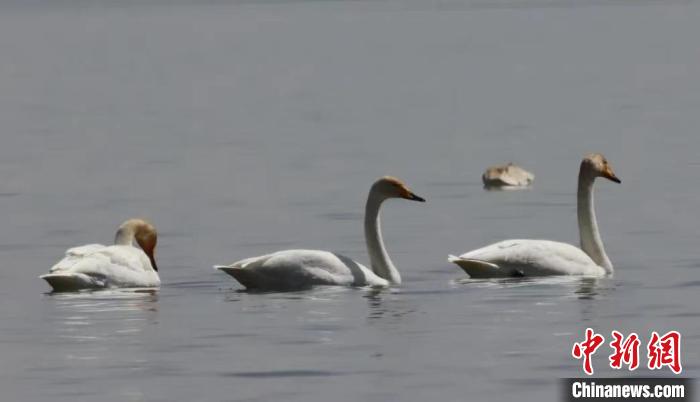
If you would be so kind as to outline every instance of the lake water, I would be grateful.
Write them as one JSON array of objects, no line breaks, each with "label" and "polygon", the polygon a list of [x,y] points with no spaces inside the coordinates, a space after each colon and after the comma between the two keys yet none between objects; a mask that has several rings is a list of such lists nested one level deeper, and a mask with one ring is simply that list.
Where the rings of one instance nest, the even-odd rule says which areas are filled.
[{"label": "lake water", "polygon": [[[637,331],[645,343],[651,330],[682,332],[684,376],[697,377],[700,372],[700,236],[699,227],[700,147],[700,6],[694,1],[583,0],[289,1],[231,1],[5,0],[0,3],[0,265],[0,387],[5,401],[453,401],[556,400],[559,378],[582,375],[581,364],[569,357],[572,345],[589,325],[609,337],[610,330]],[[238,284],[210,266],[285,248],[320,248],[340,252],[367,263],[361,222],[367,190],[374,179],[388,173],[402,178],[427,204],[391,201],[383,209],[384,237],[405,284],[387,291],[322,288],[302,292],[261,294],[241,292]],[[599,224],[617,274],[600,280],[471,281],[445,257],[506,238],[531,237],[576,242],[575,191],[579,159],[592,150],[605,153],[624,184],[600,181],[597,186]],[[111,241],[119,222],[133,216],[149,217],[161,232],[157,254],[163,284],[161,290],[54,294],[40,278],[69,246]],[[486,192],[479,179],[486,165],[514,160],[537,174],[534,188],[525,191]],[[597,376],[630,375],[607,368],[607,349],[593,359]],[[651,372],[642,367],[634,375],[670,376],[669,369]]]}]

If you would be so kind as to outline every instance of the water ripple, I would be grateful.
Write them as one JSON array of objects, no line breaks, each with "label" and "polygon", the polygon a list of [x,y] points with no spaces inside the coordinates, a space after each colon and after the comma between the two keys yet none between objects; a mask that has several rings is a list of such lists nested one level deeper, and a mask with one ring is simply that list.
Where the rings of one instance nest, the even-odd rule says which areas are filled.
[{"label": "water ripple", "polygon": [[349,373],[334,371],[312,370],[274,370],[270,371],[237,372],[227,373],[221,373],[220,376],[227,377],[258,378],[257,379],[277,378],[294,377],[331,377],[348,375],[354,373]]}]

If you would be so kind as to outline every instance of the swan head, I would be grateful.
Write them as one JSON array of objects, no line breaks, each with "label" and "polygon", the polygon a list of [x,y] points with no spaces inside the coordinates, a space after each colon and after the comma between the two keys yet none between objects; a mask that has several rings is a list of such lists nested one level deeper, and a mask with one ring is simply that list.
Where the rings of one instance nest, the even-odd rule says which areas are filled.
[{"label": "swan head", "polygon": [[601,153],[594,153],[586,156],[582,161],[581,170],[586,172],[592,177],[602,177],[617,183],[621,183],[621,181],[615,174],[607,159]]},{"label": "swan head", "polygon": [[120,243],[120,239],[133,239],[143,250],[148,257],[154,270],[158,271],[154,255],[155,249],[157,242],[157,232],[154,226],[148,221],[141,219],[129,219],[120,225],[119,229],[116,236],[116,243]]},{"label": "swan head", "polygon": [[372,187],[372,191],[385,199],[394,198],[399,198],[421,202],[425,202],[425,199],[415,194],[400,180],[394,177],[386,176],[377,180]]}]

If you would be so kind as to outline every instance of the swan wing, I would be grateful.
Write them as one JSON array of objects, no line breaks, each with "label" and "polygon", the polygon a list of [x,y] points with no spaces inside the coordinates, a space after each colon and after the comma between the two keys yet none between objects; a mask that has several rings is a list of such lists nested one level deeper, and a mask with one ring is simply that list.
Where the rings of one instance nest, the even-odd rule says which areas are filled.
[{"label": "swan wing", "polygon": [[[463,268],[467,273],[476,277],[499,276],[531,276],[554,275],[588,275],[599,276],[605,273],[604,269],[600,267],[585,253],[581,249],[566,243],[543,240],[521,240],[517,239],[503,241],[475,250],[466,253],[451,261]],[[486,269],[484,265],[475,265],[474,261],[492,264],[499,268]]]},{"label": "swan wing", "polygon": [[250,289],[290,289],[310,287],[316,285],[332,285],[355,286],[375,285],[386,281],[378,277],[369,269],[345,256],[327,251],[315,250],[286,250],[257,257],[248,258],[226,266],[214,266],[218,269],[232,276],[244,286]]},{"label": "swan wing", "polygon": [[486,170],[482,176],[483,184],[497,186],[526,186],[532,183],[534,179],[534,175],[519,166],[511,164],[495,166]]},{"label": "swan wing", "polygon": [[519,166],[515,165],[509,165],[505,176],[507,181],[513,185],[526,186],[530,184],[534,181],[534,175]]},{"label": "swan wing", "polygon": [[75,247],[68,249],[65,254],[66,257],[82,257],[88,255],[106,248],[107,246],[100,244],[90,244],[86,245]]},{"label": "swan wing", "polygon": [[[100,244],[90,244],[88,245],[80,246],[71,248],[66,251],[64,258],[54,265],[49,271],[49,273],[67,273],[74,272],[76,266],[82,261],[86,259],[93,259],[92,255],[108,247]],[[99,261],[98,257],[95,262]]]}]

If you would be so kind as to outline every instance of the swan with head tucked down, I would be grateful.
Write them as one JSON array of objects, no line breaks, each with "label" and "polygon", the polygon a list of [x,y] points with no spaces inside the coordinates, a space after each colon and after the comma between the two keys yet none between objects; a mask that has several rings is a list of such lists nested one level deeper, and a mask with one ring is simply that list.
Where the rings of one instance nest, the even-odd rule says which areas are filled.
[{"label": "swan with head tucked down", "polygon": [[[158,287],[160,283],[154,256],[154,251],[157,241],[157,233],[153,225],[144,220],[138,219],[130,219],[121,224],[115,236],[115,244],[110,246],[98,244],[93,244],[72,248],[67,251],[65,257],[50,269],[49,273],[40,277],[48,282],[54,291],[72,291],[84,289],[95,289],[117,287],[127,288],[140,287]],[[135,241],[141,248],[133,246]]]},{"label": "swan with head tucked down", "polygon": [[557,275],[601,276],[613,273],[613,267],[605,251],[598,227],[594,209],[593,186],[596,177],[603,177],[617,183],[622,183],[614,173],[606,158],[600,154],[592,154],[585,157],[580,166],[577,197],[577,212],[581,249],[569,244],[545,240],[507,240],[468,252],[458,257],[449,256],[448,260],[463,268],[473,278]]},{"label": "swan with head tucked down", "polygon": [[384,245],[381,233],[379,212],[382,204],[386,199],[399,198],[422,202],[426,201],[410,191],[404,183],[394,177],[382,177],[371,186],[366,205],[364,226],[367,248],[371,265],[371,269],[344,256],[332,252],[319,250],[286,250],[242,260],[227,266],[217,266],[213,267],[230,275],[248,289],[269,290],[282,290],[301,289],[319,285],[386,287],[401,284],[400,274],[391,261]]},{"label": "swan with head tucked down", "polygon": [[490,167],[483,173],[482,178],[483,184],[487,189],[496,188],[501,188],[506,189],[528,187],[534,180],[534,175],[519,166],[515,165],[512,162],[505,165],[499,165]]}]

